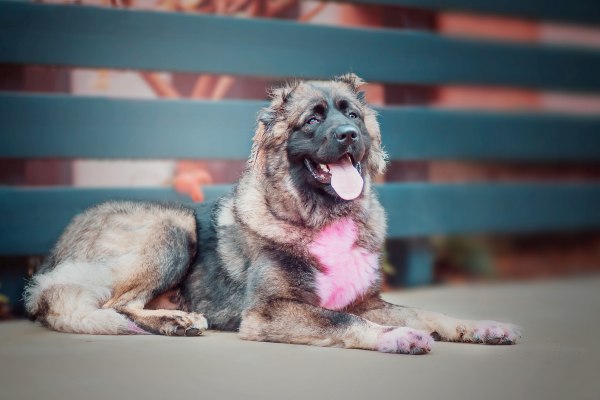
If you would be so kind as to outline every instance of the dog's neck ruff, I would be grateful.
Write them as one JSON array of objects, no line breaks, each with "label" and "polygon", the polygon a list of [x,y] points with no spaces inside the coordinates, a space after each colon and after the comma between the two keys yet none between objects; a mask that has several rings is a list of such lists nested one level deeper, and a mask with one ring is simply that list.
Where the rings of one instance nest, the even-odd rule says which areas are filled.
[{"label": "dog's neck ruff", "polygon": [[309,251],[318,261],[322,271],[316,272],[316,287],[320,300],[321,307],[333,310],[342,309],[364,294],[377,278],[378,272],[378,255],[356,245],[358,230],[355,222],[348,218],[344,218],[327,226],[317,234],[309,246]]}]

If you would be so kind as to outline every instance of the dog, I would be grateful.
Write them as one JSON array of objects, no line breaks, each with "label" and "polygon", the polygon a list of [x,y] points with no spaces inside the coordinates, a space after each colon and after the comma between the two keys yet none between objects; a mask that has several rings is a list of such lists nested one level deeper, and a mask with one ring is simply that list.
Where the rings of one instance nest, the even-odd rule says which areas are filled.
[{"label": "dog", "polygon": [[[380,298],[380,255],[386,232],[386,215],[371,186],[375,176],[385,171],[386,159],[375,111],[367,104],[360,88],[364,82],[352,73],[327,81],[297,81],[271,91],[271,104],[259,113],[251,154],[243,175],[230,194],[214,202],[191,206],[137,202],[109,202],[97,205],[74,218],[37,274],[33,276],[24,295],[29,315],[56,331],[92,334],[156,334],[186,336],[199,336],[207,329],[238,331],[241,339],[373,350],[392,353],[423,354],[431,351],[434,340],[495,344],[514,344],[521,336],[516,326],[492,321],[461,320],[436,313],[387,303]],[[146,305],[168,290],[176,300],[176,309],[152,309]]]}]

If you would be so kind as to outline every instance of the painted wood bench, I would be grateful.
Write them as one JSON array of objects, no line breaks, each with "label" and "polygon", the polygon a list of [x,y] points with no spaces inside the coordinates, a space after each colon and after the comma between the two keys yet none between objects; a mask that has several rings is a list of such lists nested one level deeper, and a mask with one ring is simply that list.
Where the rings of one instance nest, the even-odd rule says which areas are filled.
[{"label": "painted wood bench", "polygon": [[[369,81],[393,83],[494,85],[590,93],[600,93],[600,50],[456,39],[425,32],[343,28],[302,24],[291,21],[250,19],[4,1],[0,1],[0,63],[28,64],[217,73],[263,77],[327,78],[352,70]],[[245,159],[249,153],[256,113],[265,103],[258,101],[135,100],[4,92],[0,94],[0,158],[156,158]],[[438,234],[598,230],[600,226],[600,184],[596,183],[533,183],[481,184],[386,183],[376,187],[389,216],[389,236],[393,238],[424,238]],[[600,158],[600,117],[539,113],[513,113],[439,110],[425,107],[380,107],[384,145],[393,160],[461,160],[551,162],[597,162]],[[0,256],[45,254],[73,215],[98,202],[110,199],[189,200],[168,188],[140,189],[25,188],[0,186]],[[414,0],[351,1],[351,2],[406,5],[434,9],[468,10],[600,25],[600,8],[585,0],[560,1]],[[432,279],[431,256],[426,245],[410,253],[407,284],[428,283]],[[227,186],[210,186],[205,191],[209,200],[228,191]],[[310,58],[297,56],[310,50]],[[361,51],[347,52],[349,45]]]}]

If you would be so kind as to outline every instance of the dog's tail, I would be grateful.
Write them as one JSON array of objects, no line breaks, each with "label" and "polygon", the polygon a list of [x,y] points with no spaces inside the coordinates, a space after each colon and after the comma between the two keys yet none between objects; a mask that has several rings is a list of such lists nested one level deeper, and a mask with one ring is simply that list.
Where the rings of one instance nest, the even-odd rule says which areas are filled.
[{"label": "dog's tail", "polygon": [[106,287],[78,281],[70,278],[68,282],[61,279],[61,274],[54,270],[34,276],[27,286],[24,295],[26,309],[31,318],[52,329],[63,332],[89,334],[133,334],[146,333],[123,315],[110,308],[103,309],[102,305],[111,295],[110,290]]}]

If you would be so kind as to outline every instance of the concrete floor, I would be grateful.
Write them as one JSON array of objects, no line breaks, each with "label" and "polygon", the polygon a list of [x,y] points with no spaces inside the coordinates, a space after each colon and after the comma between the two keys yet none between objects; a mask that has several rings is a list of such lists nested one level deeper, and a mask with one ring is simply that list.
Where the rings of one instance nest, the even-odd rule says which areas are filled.
[{"label": "concrete floor", "polygon": [[494,285],[430,288],[386,294],[388,301],[442,311],[459,317],[494,319],[515,323],[523,326],[524,340],[516,346],[493,346],[447,343],[437,343],[432,353],[424,356],[394,355],[365,351],[241,341],[232,333],[209,332],[200,338],[175,338],[155,336],[87,336],[52,332],[26,321],[0,323],[0,400],[34,399],[56,400],[133,399],[347,399],[502,399],[600,399],[600,347],[597,342],[600,325],[600,276],[585,279]]}]

